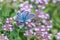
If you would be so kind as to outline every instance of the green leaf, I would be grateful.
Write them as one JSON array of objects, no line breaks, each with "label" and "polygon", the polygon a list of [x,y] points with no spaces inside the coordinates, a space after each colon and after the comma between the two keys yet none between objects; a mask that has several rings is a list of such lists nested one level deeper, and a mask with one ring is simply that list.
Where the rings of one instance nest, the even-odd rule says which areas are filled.
[{"label": "green leaf", "polygon": [[15,40],[22,40],[20,37],[16,37]]}]

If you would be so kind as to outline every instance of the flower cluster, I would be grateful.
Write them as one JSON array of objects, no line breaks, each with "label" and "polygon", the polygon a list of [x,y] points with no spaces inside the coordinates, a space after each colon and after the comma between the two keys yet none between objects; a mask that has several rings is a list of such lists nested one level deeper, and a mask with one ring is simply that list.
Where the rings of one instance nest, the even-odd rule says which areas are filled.
[{"label": "flower cluster", "polygon": [[31,2],[36,2],[37,4],[42,3],[43,3],[47,4],[49,0],[31,0]]},{"label": "flower cluster", "polygon": [[8,37],[3,34],[0,35],[0,40],[9,40]]},{"label": "flower cluster", "polygon": [[38,8],[44,9],[46,4],[48,4],[50,0],[31,0],[31,2],[35,2],[36,5],[37,3]]},{"label": "flower cluster", "polygon": [[12,23],[10,22],[12,22],[12,18],[7,18],[6,23],[6,24],[2,26],[3,30],[10,31],[14,30],[13,29]]},{"label": "flower cluster", "polygon": [[60,40],[60,33],[59,31],[56,35],[57,40]]},{"label": "flower cluster", "polygon": [[[49,19],[49,15],[46,13],[42,12],[38,10],[37,10],[35,14],[36,14],[34,19],[29,22],[26,22],[26,27],[25,28],[26,30],[24,34],[25,36],[30,37],[35,36],[36,40],[39,40],[41,37],[41,40],[49,40],[51,38],[52,34],[50,34],[47,32],[51,29],[49,28],[52,28],[52,21],[50,20],[46,20]],[[37,39],[36,37],[37,35]]]},{"label": "flower cluster", "polygon": [[29,1],[27,1],[21,4],[20,5],[20,10],[29,11],[30,12],[33,7],[32,5],[27,2]]},{"label": "flower cluster", "polygon": [[[31,0],[31,2],[41,3],[45,4],[49,4],[48,3],[50,0]],[[54,4],[55,3],[58,1],[60,1],[60,0],[51,0]]]}]

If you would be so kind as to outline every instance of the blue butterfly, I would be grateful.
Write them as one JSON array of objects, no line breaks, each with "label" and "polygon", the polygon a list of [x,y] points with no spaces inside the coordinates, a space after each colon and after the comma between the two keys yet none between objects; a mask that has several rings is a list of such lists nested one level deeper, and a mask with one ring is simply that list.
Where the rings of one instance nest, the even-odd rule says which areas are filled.
[{"label": "blue butterfly", "polygon": [[29,19],[30,20],[34,18],[34,14],[28,14],[30,13],[26,11],[22,13],[17,13],[17,15],[16,22],[17,20],[20,27],[21,27],[22,24],[23,26],[26,21],[27,23]]},{"label": "blue butterfly", "polygon": [[17,21],[20,22],[28,22],[26,21],[30,20],[34,18],[34,15],[32,14],[28,14],[30,13],[26,11],[22,13],[17,13]]}]

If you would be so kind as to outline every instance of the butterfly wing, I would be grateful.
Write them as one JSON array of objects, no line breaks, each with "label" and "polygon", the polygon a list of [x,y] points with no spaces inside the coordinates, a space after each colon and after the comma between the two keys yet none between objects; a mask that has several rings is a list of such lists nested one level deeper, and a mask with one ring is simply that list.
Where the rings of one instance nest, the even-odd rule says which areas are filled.
[{"label": "butterfly wing", "polygon": [[21,14],[25,17],[30,13],[26,11]]},{"label": "butterfly wing", "polygon": [[21,13],[17,13],[17,16],[16,21],[20,22],[24,22],[23,21]]},{"label": "butterfly wing", "polygon": [[26,11],[22,13],[22,17],[24,22],[26,22],[26,16],[30,13]]},{"label": "butterfly wing", "polygon": [[34,15],[32,14],[28,14],[30,13],[26,11],[22,13],[22,15],[19,13],[17,13],[17,21],[21,22],[25,22],[29,19],[35,18],[34,17]]},{"label": "butterfly wing", "polygon": [[26,19],[27,21],[33,19],[34,18],[34,14],[28,14],[26,17]]}]

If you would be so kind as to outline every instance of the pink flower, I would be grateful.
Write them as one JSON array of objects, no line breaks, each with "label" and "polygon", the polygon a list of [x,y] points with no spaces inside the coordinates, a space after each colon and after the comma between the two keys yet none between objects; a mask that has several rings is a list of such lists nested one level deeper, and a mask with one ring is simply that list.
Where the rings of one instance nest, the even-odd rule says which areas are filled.
[{"label": "pink flower", "polygon": [[7,18],[6,23],[11,23],[12,22],[12,18]]},{"label": "pink flower", "polygon": [[57,38],[57,40],[60,40],[60,32],[58,32],[56,36]]},{"label": "pink flower", "polygon": [[0,0],[0,2],[3,2],[3,0]]},{"label": "pink flower", "polygon": [[25,11],[29,11],[30,12],[33,7],[32,5],[27,2],[29,1],[27,1],[21,4],[20,5],[20,9]]},{"label": "pink flower", "polygon": [[49,3],[50,0],[31,0],[31,2],[35,2],[36,5],[37,3],[37,7],[43,9],[45,9],[46,6],[45,5]]},{"label": "pink flower", "polygon": [[36,10],[36,16],[37,18],[48,19],[50,16],[48,14],[38,10]]},{"label": "pink flower", "polygon": [[13,26],[10,24],[5,24],[3,27],[2,25],[2,29],[6,31],[12,31],[13,30]]},{"label": "pink flower", "polygon": [[7,36],[3,36],[5,35],[3,34],[0,35],[0,40],[9,40]]}]

